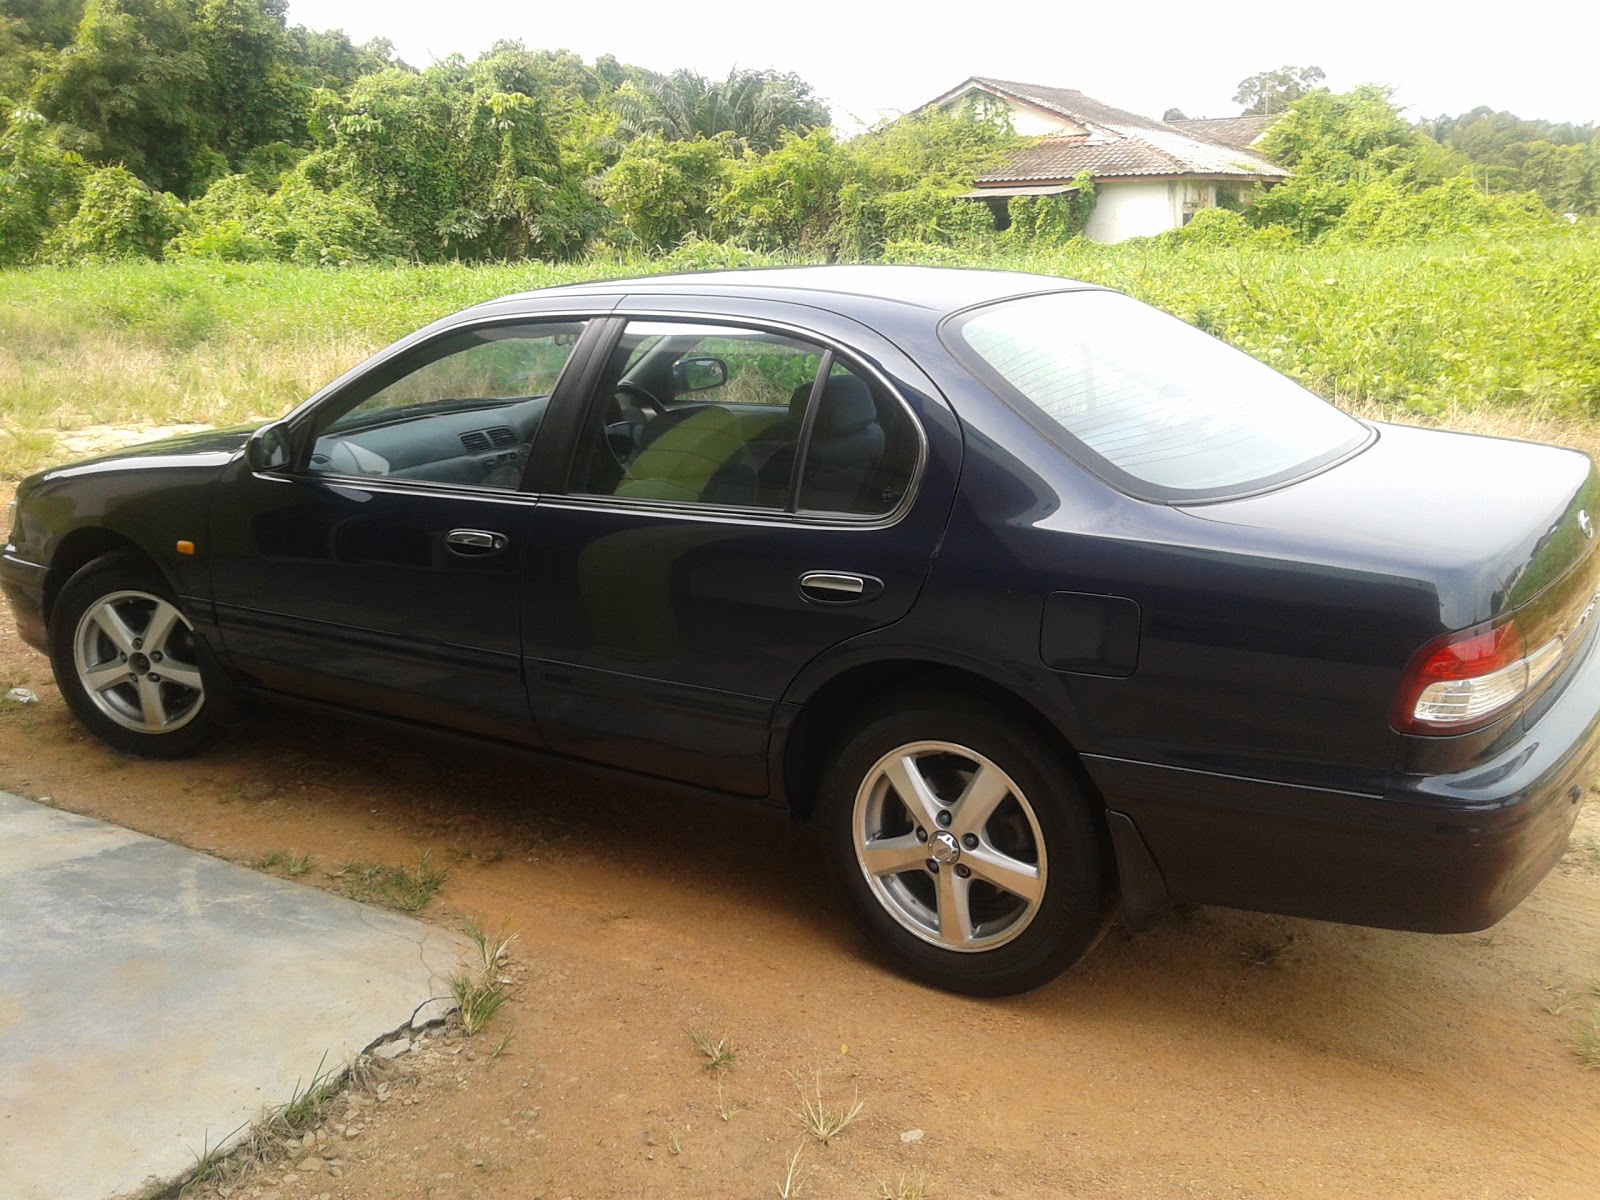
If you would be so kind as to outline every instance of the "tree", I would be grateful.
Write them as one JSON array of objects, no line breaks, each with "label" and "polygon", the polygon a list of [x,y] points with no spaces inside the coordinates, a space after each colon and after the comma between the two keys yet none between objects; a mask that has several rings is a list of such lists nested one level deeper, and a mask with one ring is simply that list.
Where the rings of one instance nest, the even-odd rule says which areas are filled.
[{"label": "tree", "polygon": [[216,123],[206,107],[208,80],[205,59],[193,49],[190,15],[185,0],[89,0],[72,46],[57,55],[33,86],[35,108],[62,127],[57,136],[65,148],[79,152],[91,163],[124,166],[153,188],[190,194],[208,182],[215,162],[205,156]]},{"label": "tree", "polygon": [[1162,118],[1162,122],[1168,122],[1184,120],[1188,119],[1182,108],[1172,107],[1164,111]]},{"label": "tree", "polygon": [[599,184],[600,195],[626,229],[640,244],[652,249],[670,248],[692,235],[703,235],[710,230],[713,207],[726,184],[731,163],[733,135],[725,132],[716,138],[668,141],[653,134],[634,139]]},{"label": "tree", "polygon": [[775,148],[787,133],[801,133],[830,124],[829,112],[807,83],[792,73],[733,69],[724,80],[714,81],[684,69],[642,83],[627,83],[618,90],[613,100],[619,114],[618,135],[626,140],[653,134],[667,141],[684,141],[730,133],[748,148],[762,153]]},{"label": "tree", "polygon": [[1282,112],[1295,102],[1317,88],[1326,74],[1317,66],[1299,67],[1285,65],[1277,70],[1259,73],[1240,81],[1233,101],[1244,106],[1242,115],[1270,115]]}]

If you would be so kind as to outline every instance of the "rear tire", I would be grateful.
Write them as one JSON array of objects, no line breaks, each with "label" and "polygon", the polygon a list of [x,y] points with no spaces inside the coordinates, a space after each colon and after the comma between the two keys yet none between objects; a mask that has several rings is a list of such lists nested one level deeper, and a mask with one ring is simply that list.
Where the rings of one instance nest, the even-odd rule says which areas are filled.
[{"label": "rear tire", "polygon": [[972,995],[996,996],[1024,992],[1047,982],[1079,960],[1102,935],[1110,914],[1101,834],[1090,796],[1054,749],[1000,709],[956,693],[904,693],[863,720],[843,739],[822,781],[819,797],[829,861],[859,923],[888,959],[908,975],[938,987]]},{"label": "rear tire", "polygon": [[72,575],[57,598],[49,622],[52,666],[57,683],[72,712],[97,737],[118,750],[143,757],[174,758],[189,755],[215,739],[219,731],[216,674],[202,643],[163,579],[151,567],[128,555],[116,554],[94,560]]}]

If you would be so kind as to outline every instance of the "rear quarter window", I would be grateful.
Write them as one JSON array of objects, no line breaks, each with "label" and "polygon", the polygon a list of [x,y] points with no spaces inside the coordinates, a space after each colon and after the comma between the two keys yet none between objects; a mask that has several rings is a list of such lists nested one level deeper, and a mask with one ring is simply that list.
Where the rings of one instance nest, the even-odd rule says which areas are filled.
[{"label": "rear quarter window", "polygon": [[960,313],[946,322],[941,332],[948,346],[976,377],[1087,468],[1129,494],[1164,502],[1221,499],[1261,490],[1307,475],[1360,450],[1373,438],[1370,430],[1273,369],[1176,319],[1118,293],[1088,290],[1019,297]]}]

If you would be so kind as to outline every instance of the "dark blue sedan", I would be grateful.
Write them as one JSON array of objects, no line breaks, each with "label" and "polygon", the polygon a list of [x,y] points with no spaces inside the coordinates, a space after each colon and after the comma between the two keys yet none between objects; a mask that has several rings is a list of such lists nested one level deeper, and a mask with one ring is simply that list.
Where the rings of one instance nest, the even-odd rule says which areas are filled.
[{"label": "dark blue sedan", "polygon": [[1588,458],[1569,450],[1354,421],[1251,358],[1117,293],[1056,278],[978,271],[835,267],[589,283],[509,297],[451,316],[388,348],[268,427],[186,437],[35,475],[19,487],[2,577],[24,638],[50,655],[63,694],[85,726],[122,751],[165,758],[197,750],[249,696],[276,697],[464,734],[770,804],[819,822],[839,885],[882,952],[911,975],[956,990],[994,995],[1038,986],[1085,954],[1117,908],[1136,926],[1181,900],[1412,930],[1467,931],[1493,924],[1527,894],[1561,855],[1589,779],[1600,694],[1594,635],[1600,486]]}]

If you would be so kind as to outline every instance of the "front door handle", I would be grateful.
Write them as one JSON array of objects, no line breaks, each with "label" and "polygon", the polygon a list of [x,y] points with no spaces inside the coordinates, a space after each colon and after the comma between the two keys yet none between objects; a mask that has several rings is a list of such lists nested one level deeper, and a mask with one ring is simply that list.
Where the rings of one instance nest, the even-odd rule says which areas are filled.
[{"label": "front door handle", "polygon": [[875,597],[883,591],[883,582],[875,577],[842,572],[812,571],[802,575],[799,580],[799,589],[803,597],[813,602],[829,604],[845,604],[858,603]]},{"label": "front door handle", "polygon": [[447,548],[459,555],[468,556],[492,554],[504,549],[507,543],[506,535],[495,532],[472,529],[455,529],[448,532],[445,539]]}]

